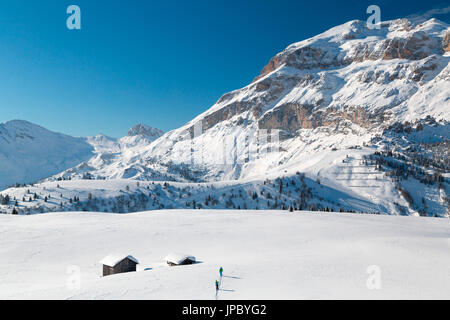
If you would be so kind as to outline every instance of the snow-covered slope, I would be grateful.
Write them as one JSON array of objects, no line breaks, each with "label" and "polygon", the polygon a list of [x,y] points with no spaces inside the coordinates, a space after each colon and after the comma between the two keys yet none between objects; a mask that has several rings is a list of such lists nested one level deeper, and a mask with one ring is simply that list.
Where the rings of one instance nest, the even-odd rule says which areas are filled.
[{"label": "snow-covered slope", "polygon": [[[263,211],[168,210],[126,214],[78,213],[55,213],[31,216],[16,216],[0,215],[0,299],[216,299],[214,285],[220,265],[224,268],[224,275],[217,299],[450,299],[449,255],[450,243],[450,225],[441,219],[326,213]],[[118,252],[137,258],[140,263],[137,272],[102,277],[102,268],[99,261],[109,254]],[[196,257],[198,264],[170,268],[162,259],[171,252],[182,252]]]},{"label": "snow-covered slope", "polygon": [[30,183],[42,178],[48,177],[88,159],[93,156],[93,147],[82,138],[76,138],[58,133],[52,132],[39,126],[25,121],[15,120],[0,124],[0,190],[8,185],[18,183]]},{"label": "snow-covered slope", "polygon": [[[352,212],[353,211],[376,214],[386,214],[397,213],[397,209],[392,203],[392,199],[396,199],[395,194],[386,196],[383,203],[379,204],[368,201],[354,192],[345,192],[322,185],[302,175],[272,180],[236,181],[229,181],[202,183],[155,182],[124,179],[102,180],[67,180],[52,182],[46,182],[24,187],[7,189],[1,192],[0,196],[10,196],[10,204],[0,206],[0,213],[11,213],[14,207],[19,214],[29,214],[60,211],[96,211],[118,213],[124,213],[160,209],[188,208],[201,209],[269,209],[316,210]],[[401,205],[408,206],[404,200]],[[445,211],[438,215],[445,216]]]}]

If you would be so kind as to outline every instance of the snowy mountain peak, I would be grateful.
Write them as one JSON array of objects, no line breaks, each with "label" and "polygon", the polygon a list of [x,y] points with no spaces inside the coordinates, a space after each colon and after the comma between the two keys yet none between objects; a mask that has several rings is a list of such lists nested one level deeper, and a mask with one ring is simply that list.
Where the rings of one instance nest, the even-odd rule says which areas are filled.
[{"label": "snowy mountain peak", "polygon": [[0,125],[5,126],[15,127],[26,126],[31,126],[29,125],[35,126],[39,126],[37,125],[25,120],[15,119],[13,120],[7,121],[3,123],[0,123]]},{"label": "snowy mountain peak", "polygon": [[139,135],[154,139],[158,138],[164,134],[165,133],[161,130],[144,124],[138,124],[134,126],[128,131],[128,136],[135,136]]},{"label": "snowy mountain peak", "polygon": [[354,20],[332,28],[314,37],[290,45],[285,50],[273,57],[263,69],[255,81],[276,70],[282,66],[291,67],[301,70],[325,69],[348,65],[354,62],[397,59],[419,60],[435,54],[441,54],[445,51],[448,44],[444,37],[449,33],[449,25],[436,19],[431,19],[422,23],[414,23],[406,18],[388,21],[382,22],[379,29],[368,29],[364,21]]},{"label": "snowy mountain peak", "polygon": [[46,129],[40,126],[27,121],[21,120],[12,120],[4,123],[0,123],[0,137],[3,142],[8,144],[21,141],[21,140],[32,139],[42,134],[50,132]]}]

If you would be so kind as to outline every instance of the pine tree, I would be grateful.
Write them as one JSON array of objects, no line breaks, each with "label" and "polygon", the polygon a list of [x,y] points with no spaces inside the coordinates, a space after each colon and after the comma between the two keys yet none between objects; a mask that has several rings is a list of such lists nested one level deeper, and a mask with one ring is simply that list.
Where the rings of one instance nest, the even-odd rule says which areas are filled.
[{"label": "pine tree", "polygon": [[5,196],[0,195],[0,204],[4,205],[8,205],[10,201],[10,199],[9,195],[5,195]]}]

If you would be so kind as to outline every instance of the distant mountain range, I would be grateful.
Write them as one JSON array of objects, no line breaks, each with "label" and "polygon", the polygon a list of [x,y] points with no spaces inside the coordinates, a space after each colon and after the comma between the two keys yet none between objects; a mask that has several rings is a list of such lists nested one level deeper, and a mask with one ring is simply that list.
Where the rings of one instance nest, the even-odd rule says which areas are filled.
[{"label": "distant mountain range", "polygon": [[[48,181],[88,179],[98,180],[133,179],[144,181],[176,181],[186,183],[233,181],[232,185],[261,182],[268,178],[305,176],[316,184],[341,192],[347,196],[372,204],[382,213],[448,216],[450,112],[450,27],[436,18],[417,24],[405,19],[381,22],[381,29],[369,30],[363,21],[351,21],[311,38],[291,45],[271,59],[249,86],[225,94],[210,108],[180,128],[167,133],[142,125],[134,126],[125,138],[113,139],[102,135],[85,139],[63,136],[25,122],[9,122],[0,126],[0,158],[8,164],[0,169],[0,185],[44,179]],[[319,191],[316,195],[317,205],[327,199]],[[333,201],[339,208],[339,198]]]},{"label": "distant mountain range", "polygon": [[14,120],[0,124],[0,188],[19,183],[31,183],[54,175],[60,172],[78,165],[93,158],[100,152],[119,152],[127,147],[151,143],[162,135],[163,131],[141,124],[132,127],[127,136],[120,139],[116,139],[101,135],[85,138],[78,138],[50,131],[38,125],[22,120]]}]

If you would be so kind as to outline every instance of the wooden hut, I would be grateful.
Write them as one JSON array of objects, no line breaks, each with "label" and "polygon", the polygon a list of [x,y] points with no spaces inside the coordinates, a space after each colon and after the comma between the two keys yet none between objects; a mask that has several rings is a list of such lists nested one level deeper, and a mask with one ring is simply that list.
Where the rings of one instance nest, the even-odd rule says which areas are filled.
[{"label": "wooden hut", "polygon": [[119,273],[130,272],[136,271],[136,265],[139,264],[137,259],[130,255],[127,256],[123,255],[108,255],[103,259],[99,262],[103,265],[103,276],[106,276]]},{"label": "wooden hut", "polygon": [[163,259],[166,261],[168,265],[173,266],[183,265],[187,265],[196,263],[196,258],[193,256],[177,253],[172,253],[167,256]]}]

